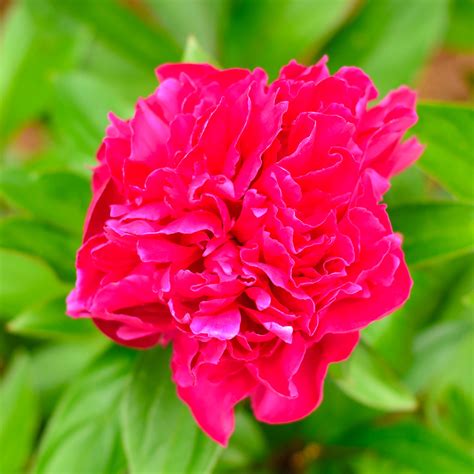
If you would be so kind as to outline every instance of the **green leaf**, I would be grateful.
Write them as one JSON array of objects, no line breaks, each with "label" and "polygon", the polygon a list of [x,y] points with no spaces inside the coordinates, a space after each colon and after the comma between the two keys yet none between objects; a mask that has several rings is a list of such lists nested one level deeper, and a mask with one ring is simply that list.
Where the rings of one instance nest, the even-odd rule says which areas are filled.
[{"label": "green leaf", "polygon": [[455,279],[452,283],[446,295],[444,296],[441,308],[437,315],[437,319],[442,321],[461,319],[469,319],[474,313],[474,258],[463,258],[463,265],[460,271],[456,272]]},{"label": "green leaf", "polygon": [[107,473],[124,472],[125,461],[121,446],[119,428],[119,406],[128,378],[131,366],[133,353],[123,348],[116,347],[104,355],[66,390],[49,422],[41,443],[37,461],[33,471],[37,474],[46,473]]},{"label": "green leaf", "polygon": [[153,351],[145,352],[138,361],[129,387],[123,402],[121,419],[124,444],[131,474],[139,474],[147,472],[160,473],[178,472],[184,474],[193,472],[203,474],[211,472],[221,448],[203,434],[194,421],[187,407],[177,398],[175,386],[172,382],[169,366],[170,353],[160,348]]},{"label": "green leaf", "polygon": [[427,147],[418,164],[422,169],[444,186],[455,196],[463,200],[474,201],[474,109],[448,104],[434,104],[420,103],[417,108],[419,116],[419,121],[413,131]]},{"label": "green leaf", "polygon": [[[418,335],[415,341],[414,348],[415,359],[411,369],[406,378],[407,384],[414,390],[419,391],[435,384],[442,385],[452,381],[463,367],[461,355],[467,351],[467,372],[465,376],[470,379],[472,352],[468,354],[474,340],[474,324],[471,318],[466,320],[462,319],[440,323],[430,327]],[[458,379],[463,379],[463,373]]]},{"label": "green leaf", "polygon": [[0,195],[11,205],[28,212],[39,220],[52,226],[80,236],[82,232],[84,218],[91,195],[89,182],[83,177],[69,172],[62,172],[30,173],[20,168],[11,168],[3,171],[0,177]]},{"label": "green leaf", "polygon": [[99,354],[103,353],[106,348],[110,346],[110,341],[98,332],[94,337],[84,338],[80,340],[76,340],[64,342],[52,342],[40,346],[34,349],[31,360],[34,388],[40,397],[42,409],[49,413],[54,407],[65,385],[69,384],[75,380],[78,374],[82,372]]},{"label": "green leaf", "polygon": [[[337,443],[338,438],[350,429],[356,426],[370,422],[384,412],[357,401],[351,396],[347,395],[337,384],[332,377],[328,377],[325,382],[323,402],[317,410],[304,419],[291,425],[283,425],[280,427],[271,427],[272,431],[278,428],[289,427],[293,425],[294,429],[292,438],[302,439],[308,442],[315,442],[325,444],[332,444]],[[285,438],[281,442],[286,443]]]},{"label": "green leaf", "polygon": [[181,2],[177,1],[161,0],[145,0],[145,2],[150,8],[151,13],[163,24],[173,37],[184,47],[190,34],[195,36],[205,49],[213,54],[217,54],[219,36],[222,24],[225,18],[228,0],[193,0],[187,1],[185,5]]},{"label": "green leaf", "polygon": [[383,1],[373,0],[364,3],[358,15],[332,39],[325,49],[329,56],[331,68],[335,70],[344,65],[353,65],[361,67],[371,76],[380,92],[384,94],[390,89],[405,83],[411,84],[429,55],[442,39],[447,22],[448,12],[448,0],[406,2],[402,0],[387,0]]},{"label": "green leaf", "polygon": [[187,41],[186,44],[182,60],[182,62],[187,63],[208,63],[213,65],[218,66],[217,61],[210,56],[199,44],[194,36],[190,36]]},{"label": "green leaf", "polygon": [[441,391],[435,390],[430,390],[425,405],[425,410],[429,424],[438,432],[447,436],[464,449],[469,450],[474,442],[474,397],[460,388],[453,385],[449,385]]},{"label": "green leaf", "polygon": [[339,388],[349,396],[361,403],[376,409],[391,411],[411,411],[417,407],[417,402],[413,394],[403,384],[385,362],[374,353],[363,345],[359,345],[348,361],[333,366],[330,372]]},{"label": "green leaf", "polygon": [[120,55],[143,67],[153,68],[161,62],[175,61],[179,59],[178,48],[167,34],[155,23],[151,22],[148,15],[144,16],[142,20],[133,9],[125,7],[119,2],[112,0],[82,0],[79,6],[76,1],[68,0],[30,0],[38,10],[48,9],[54,13],[56,22],[63,21],[67,18],[86,28],[101,42],[116,50]]},{"label": "green leaf", "polygon": [[222,56],[222,60],[226,66],[252,67],[259,66],[264,67],[271,76],[275,75],[281,67],[290,60],[295,58],[301,60],[312,56],[333,31],[338,27],[344,18],[348,14],[352,4],[352,0],[333,0],[329,2],[308,0],[263,0],[256,2],[248,0],[233,3],[231,18],[224,42],[224,52]]},{"label": "green leaf", "polygon": [[11,333],[38,338],[55,339],[68,339],[89,336],[96,331],[90,319],[73,319],[65,314],[65,294],[59,298],[38,306],[28,309],[10,321],[7,325],[7,330]]},{"label": "green leaf", "polygon": [[448,47],[471,52],[474,47],[474,37],[472,32],[474,13],[474,0],[451,0],[450,5],[450,21],[449,26],[445,40]]},{"label": "green leaf", "polygon": [[75,271],[74,264],[76,251],[80,244],[80,237],[74,238],[63,232],[48,225],[26,218],[16,216],[12,216],[0,220],[0,247],[7,248],[38,256],[47,262],[63,279],[72,280],[75,278]]},{"label": "green leaf", "polygon": [[262,464],[268,454],[269,447],[262,431],[261,426],[255,419],[254,416],[243,409],[236,409],[236,422],[235,431],[230,439],[229,446],[223,451],[216,468],[216,472],[252,472],[252,466],[256,464]]},{"label": "green leaf", "polygon": [[1,383],[0,390],[1,409],[0,414],[0,444],[1,448],[0,465],[0,472],[11,474],[23,472],[34,438],[39,419],[37,397],[32,385],[30,362],[27,354],[19,353],[13,359],[7,373]]},{"label": "green leaf", "polygon": [[94,165],[94,157],[105,134],[105,129],[108,122],[108,113],[112,111],[117,115],[126,117],[130,115],[134,104],[123,98],[117,90],[109,86],[98,78],[93,76],[81,73],[76,73],[63,76],[57,80],[58,93],[53,117],[55,130],[60,140],[72,145],[71,148],[75,153],[82,152],[90,157],[90,163]]},{"label": "green leaf", "polygon": [[410,204],[389,208],[389,214],[395,231],[401,232],[404,238],[403,248],[409,265],[424,265],[470,253],[474,248],[474,205],[448,202],[429,202],[431,203]]},{"label": "green leaf", "polygon": [[340,441],[341,444],[352,447],[363,447],[375,452],[382,456],[395,461],[407,467],[411,467],[422,473],[467,473],[472,472],[473,458],[445,439],[438,436],[422,426],[410,422],[384,427],[372,427],[364,426],[351,432]]},{"label": "green leaf", "polygon": [[59,295],[64,294],[65,288],[64,284],[60,282],[52,270],[42,260],[13,251],[0,249],[0,260],[1,264],[0,281],[0,314],[9,317],[15,315],[34,304],[40,304],[49,300]]},{"label": "green leaf", "polygon": [[0,144],[6,141],[16,129],[27,121],[37,117],[46,106],[53,92],[50,81],[50,77],[74,64],[77,56],[77,46],[82,36],[71,31],[62,31],[60,37],[48,28],[39,28],[35,22],[32,14],[23,2],[14,2],[8,12],[4,28],[2,32],[0,57],[2,57],[2,66],[0,70]]}]

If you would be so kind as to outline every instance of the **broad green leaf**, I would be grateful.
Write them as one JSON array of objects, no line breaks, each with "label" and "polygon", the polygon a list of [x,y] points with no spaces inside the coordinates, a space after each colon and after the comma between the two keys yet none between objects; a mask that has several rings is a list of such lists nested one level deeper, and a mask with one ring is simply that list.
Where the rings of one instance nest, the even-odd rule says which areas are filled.
[{"label": "broad green leaf", "polygon": [[0,41],[0,144],[4,143],[16,129],[27,121],[37,117],[46,108],[53,91],[50,82],[51,76],[72,66],[76,62],[81,35],[77,32],[62,29],[59,35],[47,28],[40,28],[35,22],[32,14],[22,1],[14,2],[8,11]]},{"label": "broad green leaf", "polygon": [[474,35],[472,34],[474,13],[474,0],[451,0],[450,5],[450,18],[449,27],[446,36],[445,41],[448,47],[471,52],[474,47]]},{"label": "broad green leaf", "polygon": [[83,223],[90,197],[90,184],[85,178],[74,173],[66,172],[29,173],[22,168],[11,168],[3,171],[0,177],[0,195],[10,204],[29,213],[39,220],[56,227],[80,236],[82,232]]},{"label": "broad green leaf", "polygon": [[119,428],[119,406],[128,378],[131,366],[133,353],[123,348],[116,347],[104,355],[68,388],[59,402],[49,422],[42,440],[37,460],[33,470],[34,473],[66,473],[70,474],[122,472],[126,465],[121,446]]},{"label": "broad green leaf", "polygon": [[79,5],[75,0],[29,0],[39,10],[48,10],[54,13],[50,21],[62,22],[66,18],[88,29],[97,39],[115,50],[122,56],[142,67],[153,68],[161,62],[175,61],[179,59],[179,50],[172,40],[157,24],[152,22],[146,12],[141,19],[138,11],[127,7],[122,3],[112,0],[82,0]]},{"label": "broad green leaf", "polygon": [[19,251],[37,256],[44,260],[64,279],[73,280],[75,276],[75,271],[74,264],[76,251],[80,243],[79,237],[75,238],[65,233],[46,224],[41,223],[34,220],[16,216],[13,216],[0,219],[0,245],[1,247]]},{"label": "broad green leaf", "polygon": [[452,473],[460,474],[472,472],[473,458],[468,453],[463,451],[444,438],[440,437],[422,426],[411,422],[406,422],[401,424],[383,427],[372,427],[364,426],[349,433],[338,442],[348,447],[354,447],[365,448],[402,465],[422,473]]},{"label": "broad green leaf", "polygon": [[340,24],[344,18],[349,12],[353,2],[349,0],[316,1],[310,0],[263,0],[256,2],[249,0],[244,0],[239,2],[234,2],[228,27],[225,37],[222,59],[225,66],[246,67],[263,66],[271,76],[275,75],[281,67],[292,59],[302,60],[313,55],[326,39]]},{"label": "broad green leaf", "polygon": [[474,201],[474,109],[450,104],[436,104],[420,103],[417,108],[419,116],[419,122],[413,130],[422,143],[426,145],[426,150],[418,163],[420,167],[450,191],[455,196],[466,201]]},{"label": "broad green leaf", "polygon": [[151,12],[178,42],[183,47],[186,43],[189,35],[195,36],[205,49],[213,54],[217,54],[219,36],[222,24],[225,18],[225,14],[228,9],[228,0],[187,0],[185,4],[181,1],[157,0],[144,0],[149,7]]},{"label": "broad green leaf", "polygon": [[20,353],[13,358],[0,386],[0,444],[1,448],[0,463],[0,473],[11,474],[23,472],[34,438],[39,419],[39,415],[37,397],[32,385],[32,376],[29,358],[26,354]]},{"label": "broad green leaf", "polygon": [[[470,384],[472,357],[472,346],[474,339],[474,324],[471,318],[439,323],[430,327],[418,335],[415,341],[414,348],[415,359],[411,369],[406,378],[407,384],[414,390],[418,391],[431,387],[435,384],[439,385],[451,382],[456,378],[463,383],[463,375],[467,378],[466,382]],[[455,377],[463,368],[467,369],[465,374]],[[460,356],[466,357],[464,362]]]},{"label": "broad green leaf", "polygon": [[467,254],[474,250],[474,205],[449,202],[431,202],[429,203],[410,204],[389,208],[390,217],[395,231],[401,232],[404,238],[403,248],[409,265],[423,265]]},{"label": "broad green leaf", "polygon": [[[71,145],[74,152],[81,151],[90,157],[90,163],[94,165],[94,157],[105,134],[105,129],[108,123],[108,113],[113,112],[117,115],[126,117],[130,115],[134,105],[122,97],[118,91],[110,87],[98,78],[82,73],[76,73],[63,76],[57,80],[58,93],[54,113],[54,126],[59,139]],[[145,95],[150,91],[142,91]]]},{"label": "broad green leaf", "polygon": [[43,410],[49,413],[54,407],[61,392],[66,385],[74,382],[77,376],[100,354],[110,345],[110,341],[97,331],[95,336],[75,341],[59,342],[52,342],[37,347],[33,350],[31,362],[34,388],[40,397]]},{"label": "broad green leaf", "polygon": [[175,386],[172,382],[169,366],[170,353],[160,348],[153,351],[145,352],[139,360],[136,367],[122,406],[122,433],[130,471],[133,474],[152,472],[156,474],[173,472],[206,474],[211,472],[221,450],[219,446],[204,435],[196,424],[184,403],[177,398]]},{"label": "broad green leaf", "polygon": [[338,387],[348,395],[361,403],[376,409],[390,411],[410,411],[416,408],[417,402],[414,396],[395,374],[378,355],[361,344],[356,349],[348,361],[331,367],[330,372]]},{"label": "broad green leaf", "polygon": [[353,65],[361,67],[370,75],[380,92],[384,94],[390,89],[405,83],[411,84],[429,55],[442,39],[447,24],[448,0],[421,0],[407,2],[403,0],[371,0],[363,4],[357,16],[330,41],[324,51],[329,55],[331,69],[335,70],[344,65]]},{"label": "broad green leaf", "polygon": [[63,295],[59,298],[48,302],[41,305],[29,308],[25,311],[14,318],[7,325],[7,330],[12,333],[36,338],[57,339],[68,339],[89,336],[97,331],[94,327],[90,319],[73,319],[65,314],[65,301],[66,295]]},{"label": "broad green leaf", "polygon": [[29,307],[36,304],[40,304],[65,293],[65,285],[60,282],[54,272],[41,260],[15,251],[0,249],[0,316],[10,317],[15,315]]},{"label": "broad green leaf", "polygon": [[182,62],[187,63],[208,63],[217,66],[216,60],[211,57],[199,44],[194,36],[190,36],[187,41],[186,44],[182,60]]}]

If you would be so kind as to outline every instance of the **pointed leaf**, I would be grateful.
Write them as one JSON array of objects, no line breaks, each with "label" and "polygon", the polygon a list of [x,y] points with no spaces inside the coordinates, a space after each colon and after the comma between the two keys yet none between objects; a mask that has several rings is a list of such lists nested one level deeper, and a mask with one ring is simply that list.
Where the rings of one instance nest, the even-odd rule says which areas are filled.
[{"label": "pointed leaf", "polygon": [[333,366],[330,372],[339,388],[349,396],[361,403],[377,409],[391,411],[410,411],[416,408],[417,402],[412,393],[403,384],[384,361],[373,352],[361,344],[356,349],[349,360],[343,363]]},{"label": "pointed leaf", "polygon": [[100,41],[114,49],[121,55],[143,67],[154,68],[158,63],[179,60],[179,51],[173,40],[155,23],[151,22],[149,16],[144,15],[140,19],[139,11],[126,7],[123,3],[112,0],[84,0],[79,4],[74,1],[52,0],[30,0],[38,10],[50,10],[56,15],[56,21],[62,21],[66,18],[86,28]]},{"label": "pointed leaf", "polygon": [[6,248],[19,251],[37,256],[46,261],[63,279],[74,280],[75,276],[75,269],[74,264],[76,251],[80,244],[80,237],[75,238],[65,233],[46,224],[41,223],[31,219],[15,216],[11,216],[0,220],[0,246]]},{"label": "pointed leaf", "polygon": [[205,63],[212,64],[216,66],[218,65],[216,60],[201,47],[194,36],[189,36],[186,44],[182,60],[182,62],[187,63]]},{"label": "pointed leaf", "polygon": [[63,295],[66,288],[64,284],[60,282],[52,270],[41,260],[18,252],[0,249],[0,262],[1,266],[0,277],[0,315],[10,317],[33,305],[43,303],[59,295]]},{"label": "pointed leaf", "polygon": [[158,349],[144,353],[137,364],[122,407],[122,429],[126,453],[131,474],[138,474],[151,471],[157,474],[173,472],[185,473],[210,473],[222,448],[205,436],[195,423],[188,409],[177,397],[176,388],[172,382],[169,366],[170,355],[168,350]]},{"label": "pointed leaf", "polygon": [[30,337],[52,339],[68,339],[82,337],[97,333],[90,319],[73,319],[65,314],[65,300],[66,296],[65,294],[60,297],[38,306],[32,307],[17,316],[8,323],[7,330],[12,333]]},{"label": "pointed leaf", "polygon": [[181,2],[165,0],[144,0],[149,7],[150,11],[178,42],[180,44],[184,46],[189,35],[194,35],[205,48],[213,54],[217,53],[219,36],[222,24],[224,22],[229,0],[195,0],[186,2],[185,8]]},{"label": "pointed leaf", "polygon": [[0,472],[11,474],[22,472],[30,452],[39,419],[39,414],[36,394],[33,388],[30,361],[27,355],[20,353],[13,360],[0,386],[0,398],[1,402],[0,419],[0,444],[1,448],[0,463]]},{"label": "pointed leaf", "polygon": [[33,471],[37,474],[45,473],[108,473],[121,472],[125,467],[125,461],[121,446],[119,428],[119,417],[118,410],[131,367],[133,353],[123,348],[115,347],[102,357],[70,386],[59,402],[42,439],[37,461]]},{"label": "pointed leaf", "polygon": [[84,218],[90,198],[90,184],[85,178],[74,173],[57,171],[58,172],[31,173],[21,168],[11,168],[3,171],[0,177],[0,194],[11,205],[27,212],[43,222],[47,223],[54,227],[62,229],[78,236],[82,235],[82,229]]}]

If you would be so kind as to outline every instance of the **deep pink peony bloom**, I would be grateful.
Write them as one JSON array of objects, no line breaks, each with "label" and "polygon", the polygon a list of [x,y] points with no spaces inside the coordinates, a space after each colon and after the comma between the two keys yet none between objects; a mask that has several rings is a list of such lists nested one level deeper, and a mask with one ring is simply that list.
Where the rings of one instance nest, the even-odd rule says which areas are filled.
[{"label": "deep pink peony bloom", "polygon": [[345,67],[330,76],[324,58],[312,68],[292,62],[282,69],[278,79],[268,86],[264,70],[218,70],[209,65],[169,64],[156,69],[161,84],[151,96],[138,101],[133,119],[124,122],[111,114],[111,123],[99,151],[93,182],[93,198],[85,224],[84,241],[77,258],[77,285],[68,298],[68,313],[75,317],[91,317],[99,329],[119,344],[141,348],[171,341],[173,346],[172,371],[180,398],[188,404],[201,428],[219,443],[226,444],[234,428],[233,408],[241,400],[249,396],[256,418],[267,423],[287,423],[305,417],[321,403],[323,383],[329,364],[347,358],[357,343],[360,329],[395,310],[406,301],[412,284],[402,252],[400,235],[394,234],[382,200],[389,178],[416,160],[423,149],[415,138],[402,142],[405,131],[417,121],[414,93],[403,87],[391,93],[377,105],[368,110],[367,103],[378,95],[369,78],[360,69]]}]

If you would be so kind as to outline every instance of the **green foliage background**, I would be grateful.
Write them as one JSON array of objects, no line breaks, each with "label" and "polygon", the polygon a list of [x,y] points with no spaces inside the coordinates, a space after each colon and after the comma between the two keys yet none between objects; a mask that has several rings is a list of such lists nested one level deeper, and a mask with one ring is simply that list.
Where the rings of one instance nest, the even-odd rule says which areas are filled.
[{"label": "green foliage background", "polygon": [[473,52],[474,1],[466,0],[13,0],[3,9],[0,31],[0,152],[3,156],[0,183],[0,372],[0,473],[26,472],[51,474],[240,473],[459,474],[473,472],[474,389],[473,385],[474,233],[474,110],[467,104],[420,102],[416,133],[428,149],[418,165],[395,179],[387,200],[394,228],[405,235],[404,247],[415,282],[411,299],[403,309],[366,329],[363,341],[350,360],[332,368],[325,387],[325,401],[315,413],[299,423],[280,426],[260,425],[251,417],[245,404],[238,409],[236,431],[227,450],[221,449],[202,434],[176,396],[169,378],[168,352],[160,349],[141,353],[114,346],[86,321],[72,321],[64,315],[64,298],[74,281],[74,257],[81,238],[82,223],[90,197],[90,169],[110,111],[127,118],[137,97],[150,94],[156,85],[153,68],[161,62],[215,58],[223,66],[264,66],[272,77],[291,57],[309,63],[328,52],[332,71],[344,64],[361,66],[371,75],[382,94],[404,82],[416,86],[423,68],[438,49]]}]

